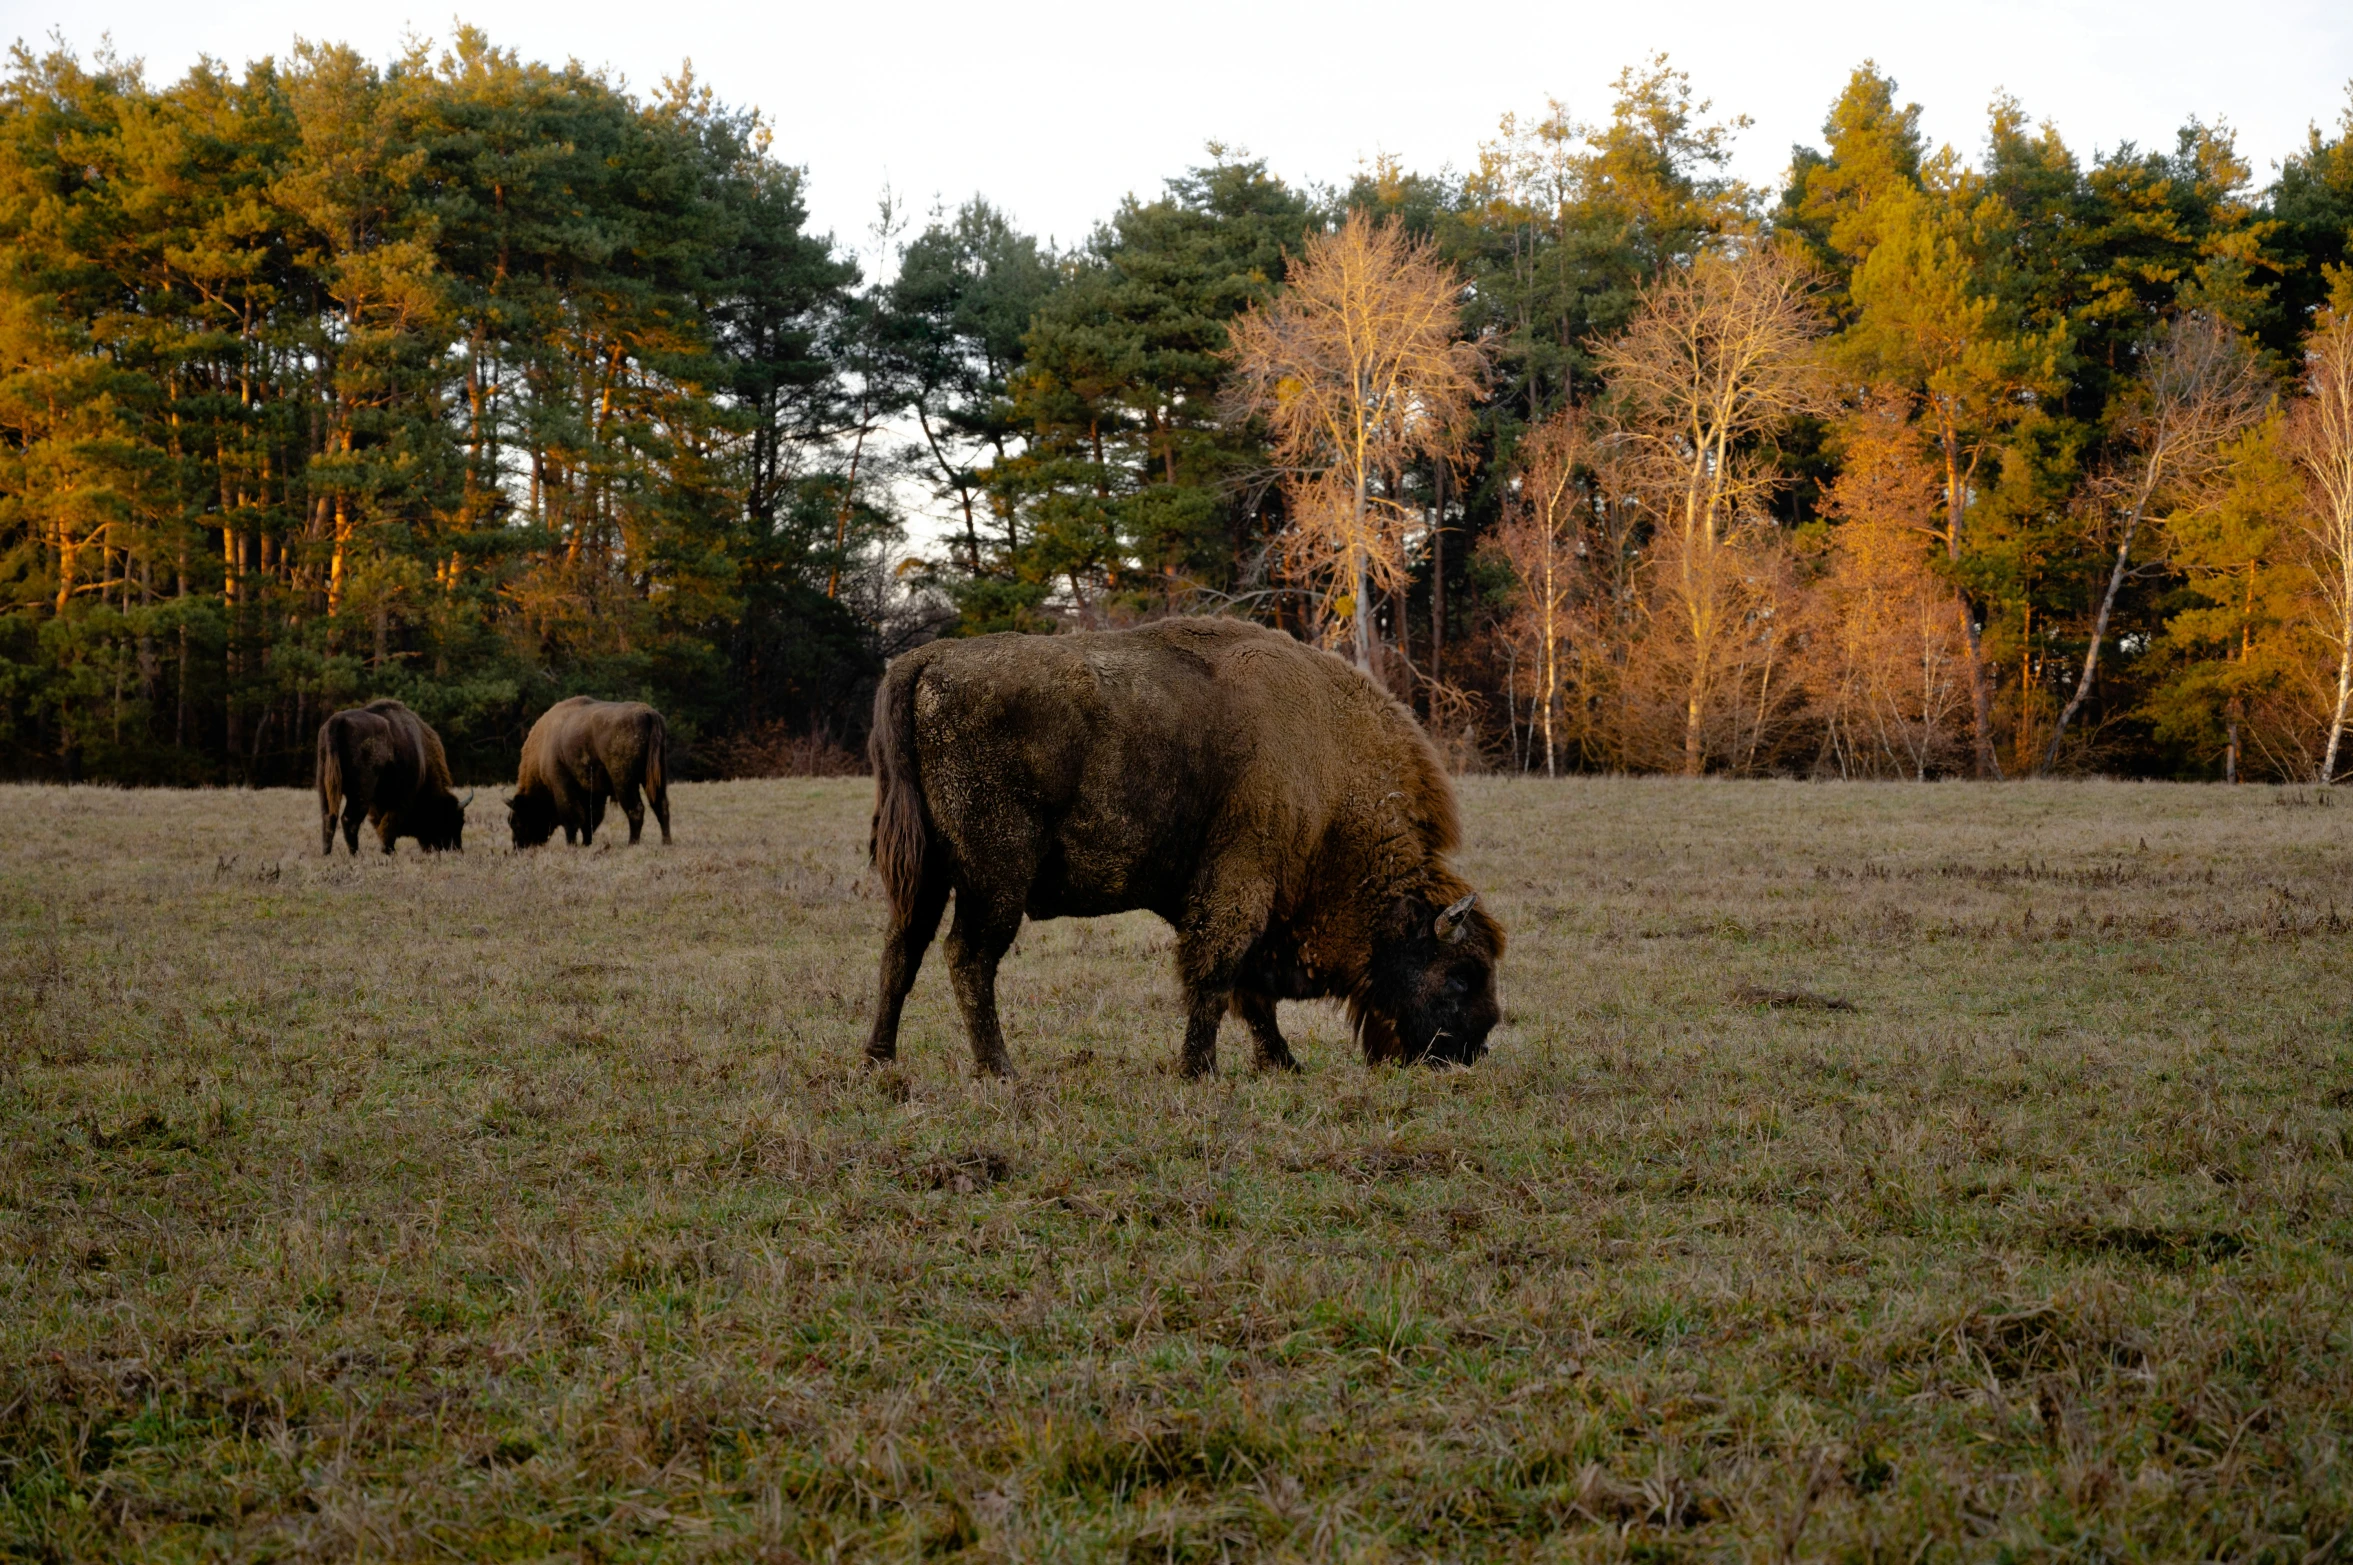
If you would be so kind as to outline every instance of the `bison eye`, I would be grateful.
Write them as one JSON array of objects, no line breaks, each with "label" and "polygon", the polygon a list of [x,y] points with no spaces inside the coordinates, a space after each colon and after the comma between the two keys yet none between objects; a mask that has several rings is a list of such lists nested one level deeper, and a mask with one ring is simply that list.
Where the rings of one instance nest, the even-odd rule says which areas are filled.
[{"label": "bison eye", "polygon": [[1443,991],[1449,998],[1461,998],[1469,993],[1470,985],[1466,979],[1459,974],[1448,977],[1443,987]]}]

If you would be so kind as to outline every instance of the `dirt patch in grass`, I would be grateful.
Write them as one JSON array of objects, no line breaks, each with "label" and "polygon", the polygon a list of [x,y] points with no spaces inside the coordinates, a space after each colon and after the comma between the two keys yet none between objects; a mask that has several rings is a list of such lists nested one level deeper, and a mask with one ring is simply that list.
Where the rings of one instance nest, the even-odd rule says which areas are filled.
[{"label": "dirt patch in grass", "polygon": [[1806,989],[1770,987],[1744,983],[1734,988],[1731,993],[1733,1003],[1746,1006],[1762,1006],[1770,1009],[1853,1013],[1858,1009],[1850,1000],[1822,995]]}]

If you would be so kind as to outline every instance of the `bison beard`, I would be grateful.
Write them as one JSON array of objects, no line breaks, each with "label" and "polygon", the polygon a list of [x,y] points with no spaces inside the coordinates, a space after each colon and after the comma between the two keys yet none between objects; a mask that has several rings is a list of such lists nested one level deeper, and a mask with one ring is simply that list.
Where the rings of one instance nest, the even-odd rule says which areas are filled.
[{"label": "bison beard", "polygon": [[414,837],[425,850],[461,849],[465,812],[473,794],[461,801],[452,794],[444,749],[435,731],[402,702],[381,700],[332,714],[321,727],[318,740],[316,786],[321,809],[322,853],[331,855],[339,815],[348,850],[356,856],[359,827],[363,818],[376,825],[384,853],[391,853],[399,836]]},{"label": "bison beard", "polygon": [[878,786],[870,847],[890,902],[870,1060],[893,1060],[903,1002],[953,893],[957,912],[944,946],[980,1072],[1011,1074],[995,1001],[996,970],[1023,920],[1150,910],[1174,925],[1188,1014],[1182,1065],[1189,1074],[1214,1072],[1218,1024],[1228,1008],[1251,1030],[1261,1068],[1297,1068],[1275,1021],[1279,999],[1344,999],[1367,1060],[1476,1060],[1499,1014],[1493,979],[1505,936],[1444,858],[1459,839],[1452,789],[1411,714],[1348,664],[1276,632],[1229,619],[1186,619],[1110,633],[940,641],[894,661],[878,691],[870,754]]}]

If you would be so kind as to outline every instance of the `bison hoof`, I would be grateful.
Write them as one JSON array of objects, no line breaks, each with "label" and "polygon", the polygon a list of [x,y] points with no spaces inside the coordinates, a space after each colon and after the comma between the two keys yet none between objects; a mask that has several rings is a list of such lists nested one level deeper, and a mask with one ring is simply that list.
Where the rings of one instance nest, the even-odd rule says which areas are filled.
[{"label": "bison hoof", "polygon": [[1261,1055],[1256,1063],[1261,1071],[1292,1073],[1301,1073],[1304,1069],[1294,1056],[1287,1051],[1277,1055],[1273,1054]]}]

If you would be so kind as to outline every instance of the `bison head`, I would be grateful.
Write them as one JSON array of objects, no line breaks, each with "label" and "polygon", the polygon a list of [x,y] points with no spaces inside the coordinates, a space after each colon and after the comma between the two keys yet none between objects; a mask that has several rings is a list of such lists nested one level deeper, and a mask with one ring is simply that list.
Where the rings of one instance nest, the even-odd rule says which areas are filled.
[{"label": "bison head", "polygon": [[1368,1063],[1384,1059],[1469,1064],[1485,1053],[1487,1036],[1501,1016],[1493,977],[1505,943],[1501,926],[1477,905],[1477,893],[1468,893],[1442,907],[1416,894],[1398,899],[1375,939],[1365,982],[1353,1006]]},{"label": "bison head", "polygon": [[532,790],[520,792],[506,801],[514,848],[520,849],[541,846],[549,840],[558,824],[553,800],[544,792]]},{"label": "bison head", "polygon": [[464,801],[444,790],[427,795],[418,806],[416,837],[421,847],[430,851],[461,850],[466,808],[472,797],[471,792]]}]

